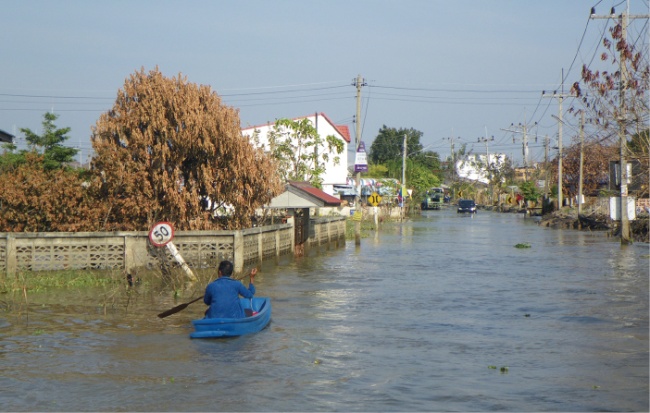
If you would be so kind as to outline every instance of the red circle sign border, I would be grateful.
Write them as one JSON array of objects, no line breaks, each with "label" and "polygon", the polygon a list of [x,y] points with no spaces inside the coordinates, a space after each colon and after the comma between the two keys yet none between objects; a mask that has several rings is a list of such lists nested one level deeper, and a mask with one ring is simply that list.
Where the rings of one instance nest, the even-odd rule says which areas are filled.
[{"label": "red circle sign border", "polygon": [[[174,229],[171,223],[164,221],[163,222],[159,222],[154,225],[149,232],[148,236],[150,241],[154,246],[159,247],[165,246],[168,243],[174,238]],[[171,234],[168,240],[162,243],[161,243],[154,241],[154,237],[152,236],[153,234],[155,229],[161,225],[168,225],[171,231]]]}]

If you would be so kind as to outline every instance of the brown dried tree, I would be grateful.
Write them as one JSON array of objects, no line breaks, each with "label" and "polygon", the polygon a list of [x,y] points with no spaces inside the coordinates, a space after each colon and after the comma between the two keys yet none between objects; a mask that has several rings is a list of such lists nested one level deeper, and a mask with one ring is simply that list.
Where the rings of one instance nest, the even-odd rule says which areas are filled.
[{"label": "brown dried tree", "polygon": [[[582,191],[584,196],[599,196],[599,189],[606,189],[609,176],[609,161],[616,156],[617,147],[611,146],[606,146],[594,141],[589,141],[584,144],[583,149],[583,161],[582,174],[583,186]],[[574,142],[571,146],[566,149],[563,155],[563,187],[564,191],[568,197],[572,198],[578,195],[580,178],[580,146],[579,142]],[[556,166],[554,173],[557,173]]]},{"label": "brown dried tree", "polygon": [[273,161],[242,136],[238,111],[223,104],[218,95],[207,86],[189,83],[185,77],[166,78],[157,68],[147,73],[142,69],[129,77],[118,94],[113,108],[101,116],[94,127],[91,139],[96,155],[91,163],[108,212],[105,217],[105,229],[146,230],[158,221],[168,221],[180,230],[211,229],[231,229],[249,227],[256,208],[267,203],[283,189]]},{"label": "brown dried tree", "polygon": [[101,229],[101,217],[104,213],[102,204],[98,204],[95,197],[84,178],[84,172],[65,168],[47,169],[44,156],[34,153],[27,153],[22,164],[0,174],[0,231],[7,232],[58,232],[95,231]]}]

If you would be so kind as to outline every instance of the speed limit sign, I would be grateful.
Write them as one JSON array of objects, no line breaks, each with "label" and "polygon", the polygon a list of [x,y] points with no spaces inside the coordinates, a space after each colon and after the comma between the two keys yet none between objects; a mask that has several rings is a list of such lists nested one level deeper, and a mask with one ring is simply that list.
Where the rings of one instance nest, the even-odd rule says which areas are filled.
[{"label": "speed limit sign", "polygon": [[172,225],[168,222],[159,222],[153,226],[149,233],[149,238],[152,244],[157,247],[161,247],[164,246],[172,240],[174,235],[174,231]]}]

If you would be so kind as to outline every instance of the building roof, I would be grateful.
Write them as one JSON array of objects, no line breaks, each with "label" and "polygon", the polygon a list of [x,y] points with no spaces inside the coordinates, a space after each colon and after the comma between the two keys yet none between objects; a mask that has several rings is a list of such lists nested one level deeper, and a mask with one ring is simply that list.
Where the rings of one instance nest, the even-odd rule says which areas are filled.
[{"label": "building roof", "polygon": [[6,132],[2,130],[0,130],[0,142],[14,143],[13,142],[13,138],[14,140],[15,136]]},{"label": "building roof", "polygon": [[321,200],[327,205],[324,206],[337,206],[341,204],[341,200],[333,196],[328,194],[321,190],[312,186],[306,182],[298,182],[292,181],[287,184],[299,189]]},{"label": "building roof", "polygon": [[321,190],[312,186],[306,182],[294,182],[287,182],[284,192],[271,200],[268,208],[306,208],[332,206],[340,206],[341,200],[324,192]]},{"label": "building roof", "polygon": [[[317,113],[305,116],[293,118],[294,121],[307,118],[314,117],[317,115],[323,117],[343,138],[349,144],[351,141],[350,131],[347,125],[337,125],[332,122],[326,114],[322,113]],[[243,130],[241,131],[258,129],[258,128],[272,125],[272,123],[268,123],[262,124],[241,129]]]}]

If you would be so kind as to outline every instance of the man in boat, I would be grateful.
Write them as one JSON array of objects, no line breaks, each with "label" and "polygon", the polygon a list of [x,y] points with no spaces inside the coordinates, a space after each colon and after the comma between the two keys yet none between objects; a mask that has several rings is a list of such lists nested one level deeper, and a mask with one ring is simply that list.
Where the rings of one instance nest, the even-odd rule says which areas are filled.
[{"label": "man in boat", "polygon": [[240,295],[246,298],[251,298],[255,295],[254,277],[257,272],[256,268],[251,269],[249,285],[247,289],[239,280],[235,280],[231,278],[234,267],[232,262],[225,260],[219,263],[218,272],[218,278],[207,286],[204,297],[204,303],[209,306],[205,314],[205,318],[245,318],[245,313],[240,303],[239,297]]}]

